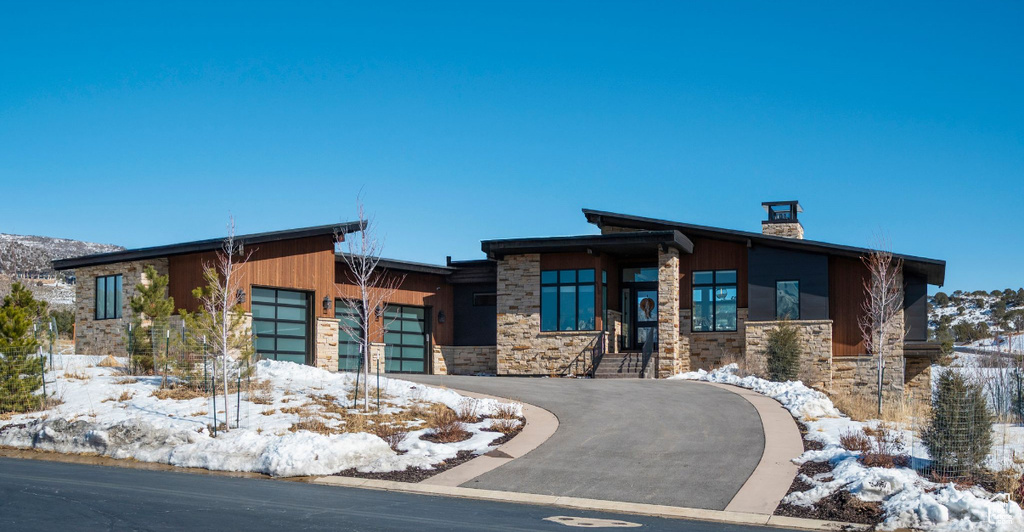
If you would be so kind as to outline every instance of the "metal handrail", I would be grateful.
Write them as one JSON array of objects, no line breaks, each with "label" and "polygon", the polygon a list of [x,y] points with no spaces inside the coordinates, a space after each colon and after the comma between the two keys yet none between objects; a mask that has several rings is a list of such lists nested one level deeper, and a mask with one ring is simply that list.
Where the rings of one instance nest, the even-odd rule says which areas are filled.
[{"label": "metal handrail", "polygon": [[605,346],[605,334],[603,331],[598,333],[595,344],[592,350],[592,364],[588,375],[592,378],[594,377],[606,351]]},{"label": "metal handrail", "polygon": [[648,335],[643,346],[643,358],[640,373],[640,378],[646,378],[646,374],[649,363],[653,353],[653,349],[652,334],[648,334]]},{"label": "metal handrail", "polygon": [[604,334],[602,331],[593,339],[570,361],[565,366],[559,373],[562,377],[571,374],[576,376],[585,375],[593,378],[597,366],[604,354]]}]

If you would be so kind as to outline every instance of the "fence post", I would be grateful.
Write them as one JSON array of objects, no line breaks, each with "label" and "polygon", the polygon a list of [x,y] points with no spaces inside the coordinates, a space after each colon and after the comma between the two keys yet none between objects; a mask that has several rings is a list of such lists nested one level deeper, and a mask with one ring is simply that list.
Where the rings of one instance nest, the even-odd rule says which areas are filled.
[{"label": "fence post", "polygon": [[[357,404],[359,389],[359,377],[361,373],[361,369],[363,364],[363,357],[361,353],[357,367],[355,386],[355,389],[353,397],[353,404],[352,408],[356,408]],[[363,352],[363,347],[360,345],[360,351]]]},{"label": "fence post", "polygon": [[40,366],[41,370],[42,390],[41,407],[45,408],[46,402],[46,395],[45,368],[45,358],[41,356],[40,352]]},{"label": "fence post", "polygon": [[49,340],[50,346],[49,355],[50,367],[53,368],[53,355],[54,347],[55,331],[53,317],[48,325],[49,327]]},{"label": "fence post", "polygon": [[241,378],[241,374],[240,370],[237,376],[236,393],[236,428],[240,428],[240,397],[241,389],[240,384]]},{"label": "fence post", "polygon": [[379,360],[377,360],[375,364],[376,370],[376,385],[377,389],[376,392],[377,408],[378,414],[380,413],[380,375]]}]

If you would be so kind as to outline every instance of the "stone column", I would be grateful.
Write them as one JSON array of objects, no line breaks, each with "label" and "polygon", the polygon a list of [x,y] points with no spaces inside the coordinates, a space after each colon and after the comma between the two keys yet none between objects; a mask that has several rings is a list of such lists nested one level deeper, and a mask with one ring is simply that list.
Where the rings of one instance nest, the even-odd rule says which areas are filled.
[{"label": "stone column", "polygon": [[371,374],[375,374],[378,370],[382,374],[384,374],[386,370],[385,351],[385,344],[378,342],[372,342],[369,349],[370,353],[368,368]]},{"label": "stone column", "polygon": [[688,356],[681,356],[679,349],[680,344],[679,323],[680,314],[679,309],[680,300],[679,291],[679,251],[673,247],[666,250],[659,249],[658,258],[659,275],[658,282],[658,334],[657,377],[664,378],[689,368],[682,367],[688,365]]},{"label": "stone column", "polygon": [[338,353],[339,327],[337,319],[329,318],[316,318],[316,327],[315,350],[314,354],[316,367],[330,371],[338,371]]}]

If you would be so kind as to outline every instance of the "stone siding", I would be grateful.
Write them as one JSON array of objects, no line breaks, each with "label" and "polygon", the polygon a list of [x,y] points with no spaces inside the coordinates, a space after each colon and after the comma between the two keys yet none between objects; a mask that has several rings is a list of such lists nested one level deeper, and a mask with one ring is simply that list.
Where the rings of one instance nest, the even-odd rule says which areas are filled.
[{"label": "stone siding", "polygon": [[658,257],[658,355],[657,376],[663,378],[682,372],[691,370],[688,354],[688,345],[680,336],[680,305],[679,286],[680,282],[679,251],[673,247],[666,250],[659,250]]},{"label": "stone siding", "polygon": [[[833,361],[833,393],[850,395],[865,394],[877,398],[878,382],[877,357],[869,355],[853,356],[835,357]],[[906,374],[903,343],[896,343],[885,358],[883,377],[883,402],[893,406],[901,404],[904,400],[904,382]],[[895,318],[892,325],[892,335],[902,335],[904,330],[904,318],[902,310]]]},{"label": "stone siding", "polygon": [[748,308],[738,308],[737,313],[737,332],[692,332],[692,309],[681,309],[680,333],[688,340],[689,348],[690,372],[699,369],[712,370],[734,362],[743,365],[745,349],[745,340],[744,327],[748,314]]},{"label": "stone siding", "polygon": [[607,312],[607,319],[611,326],[605,328],[610,334],[606,344],[606,352],[614,353],[618,353],[623,340],[622,312],[609,309]]},{"label": "stone siding", "polygon": [[[126,352],[126,330],[132,316],[129,301],[136,293],[135,286],[142,283],[148,284],[149,280],[143,275],[143,271],[148,264],[154,266],[160,275],[167,275],[169,265],[164,257],[156,259],[108,264],[78,268],[75,273],[77,278],[75,311],[76,323],[75,351],[79,354],[124,356]],[[95,319],[95,278],[115,274],[122,274],[122,294],[121,318],[99,320]]]},{"label": "stone siding", "polygon": [[776,222],[762,222],[762,232],[764,235],[785,237],[789,238],[804,239],[804,230],[802,224],[798,222],[786,222],[782,223]]},{"label": "stone siding", "polygon": [[315,359],[314,364],[316,367],[330,371],[338,371],[338,352],[339,330],[338,320],[333,318],[316,318],[316,323],[315,328],[316,334],[314,352]]},{"label": "stone siding", "polygon": [[[789,322],[797,328],[802,350],[798,377],[805,385],[826,392],[831,391],[833,382],[832,331],[832,320],[799,320]],[[767,377],[767,341],[769,333],[779,327],[780,321],[748,321],[745,327],[745,335],[747,371],[762,377]]]},{"label": "stone siding", "polygon": [[594,341],[599,331],[540,332],[540,254],[535,254],[508,255],[497,264],[497,323],[496,374],[501,375],[555,375],[567,368],[570,362]]},{"label": "stone siding", "polygon": [[913,404],[926,409],[930,409],[932,395],[931,368],[932,360],[926,357],[906,357],[905,362],[904,389],[905,389],[906,398]]},{"label": "stone siding", "polygon": [[[442,355],[442,362],[445,366],[447,375],[463,375],[486,374],[492,375],[497,373],[497,359],[496,346],[440,346],[440,351]],[[434,373],[438,373],[436,364]]]}]

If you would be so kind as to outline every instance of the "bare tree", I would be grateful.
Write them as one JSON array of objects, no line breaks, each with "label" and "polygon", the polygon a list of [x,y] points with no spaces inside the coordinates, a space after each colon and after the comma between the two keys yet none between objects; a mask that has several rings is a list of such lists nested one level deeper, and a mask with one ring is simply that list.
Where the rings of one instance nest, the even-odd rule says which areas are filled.
[{"label": "bare tree", "polygon": [[891,354],[896,347],[904,342],[906,331],[903,320],[898,319],[903,310],[904,298],[904,289],[902,273],[904,261],[895,258],[884,240],[879,239],[878,249],[861,258],[871,276],[863,282],[865,297],[862,306],[862,314],[858,321],[867,352],[877,357],[878,385],[878,414],[882,415],[883,377],[886,357]]},{"label": "bare tree", "polygon": [[216,381],[216,359],[221,362],[225,401],[225,420],[230,419],[228,408],[228,371],[233,359],[249,356],[252,352],[251,336],[246,326],[244,309],[240,305],[243,296],[241,267],[248,261],[254,250],[245,250],[243,244],[236,239],[234,218],[230,217],[227,227],[228,233],[213,263],[203,262],[203,275],[206,285],[193,290],[192,294],[200,301],[200,312],[193,314],[183,313],[183,317],[188,323],[194,335],[201,335],[211,341],[212,350],[210,354],[214,359],[214,380]]},{"label": "bare tree", "polygon": [[[345,320],[339,322],[340,332],[359,339],[359,350],[363,360],[364,382],[368,382],[370,359],[370,338],[372,326],[378,317],[384,316],[388,302],[404,281],[405,277],[386,273],[379,266],[383,244],[373,228],[372,220],[368,220],[362,202],[357,200],[357,212],[360,230],[358,236],[342,233],[335,235],[336,244],[344,246],[345,251],[341,255],[346,266],[345,271],[348,284],[355,286],[355,294],[345,294],[339,288],[339,297],[356,312],[359,330]],[[369,388],[364,385],[364,410],[369,408]]]}]

